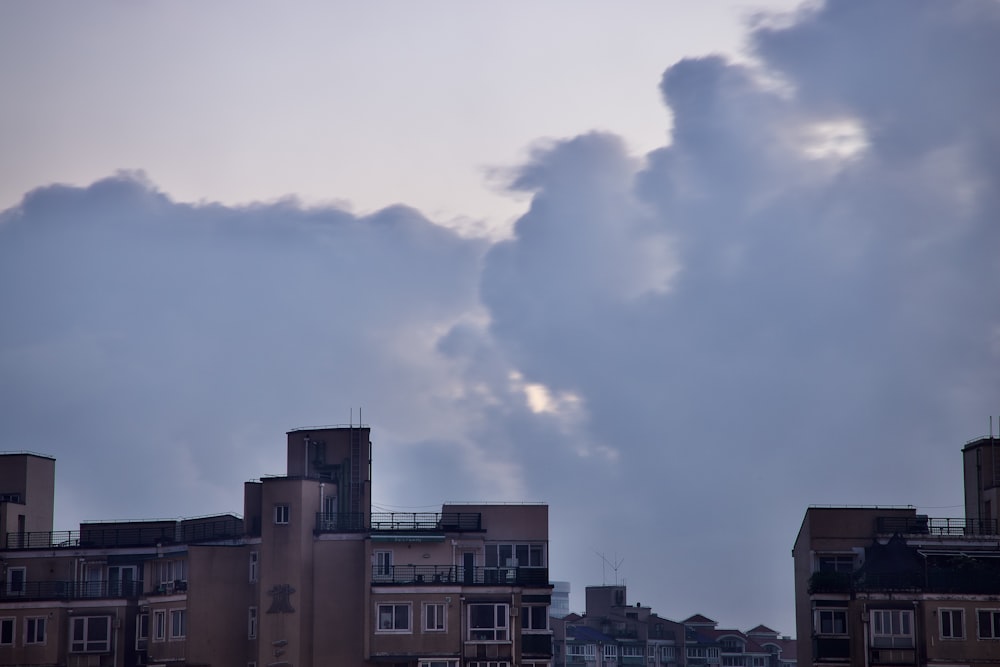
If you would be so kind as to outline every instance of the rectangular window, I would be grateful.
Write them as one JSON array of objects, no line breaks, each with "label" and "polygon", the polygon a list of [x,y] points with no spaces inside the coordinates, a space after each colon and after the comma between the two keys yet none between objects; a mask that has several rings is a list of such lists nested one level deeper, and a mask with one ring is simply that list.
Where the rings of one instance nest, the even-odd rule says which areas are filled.
[{"label": "rectangular window", "polygon": [[661,661],[673,661],[675,657],[675,648],[670,646],[662,646],[661,649]]},{"label": "rectangular window", "polygon": [[147,650],[148,646],[149,632],[149,614],[147,613],[137,614],[136,621],[136,651],[142,651]]},{"label": "rectangular window", "polygon": [[256,639],[257,635],[258,609],[255,605],[248,608],[248,639]]},{"label": "rectangular window", "polygon": [[510,663],[505,661],[474,661],[466,663],[468,667],[510,667]]},{"label": "rectangular window", "polygon": [[110,652],[111,644],[111,616],[91,616],[89,617],[72,617],[71,622],[71,634],[70,651],[74,653],[105,653]]},{"label": "rectangular window", "polygon": [[7,594],[11,596],[20,596],[25,594],[26,580],[26,567],[10,567],[7,569],[6,588]]},{"label": "rectangular window", "polygon": [[544,605],[524,605],[521,609],[521,630],[530,630],[541,631],[548,630],[548,607]]},{"label": "rectangular window", "polygon": [[458,660],[452,659],[430,659],[428,660],[421,660],[419,663],[419,667],[458,667]]},{"label": "rectangular window", "polygon": [[981,639],[1000,639],[1000,610],[984,609],[977,609],[978,631],[978,637]]},{"label": "rectangular window", "polygon": [[850,573],[854,571],[854,554],[822,554],[817,556],[818,566],[818,571],[823,572],[829,572]]},{"label": "rectangular window", "polygon": [[251,551],[249,555],[249,583],[256,583],[258,580],[259,552],[257,551]]},{"label": "rectangular window", "polygon": [[171,640],[182,639],[186,637],[186,609],[175,609],[170,611],[170,636]]},{"label": "rectangular window", "polygon": [[410,620],[411,607],[410,603],[398,603],[394,604],[377,604],[377,632],[410,632],[411,627]]},{"label": "rectangular window", "polygon": [[964,618],[964,610],[960,609],[940,609],[938,613],[940,625],[940,635],[942,639],[965,639]]},{"label": "rectangular window", "polygon": [[508,622],[509,608],[508,604],[494,604],[470,604],[468,608],[469,630],[468,637],[469,641],[509,641]]},{"label": "rectangular window", "polygon": [[159,563],[159,576],[162,592],[173,592],[176,590],[183,590],[187,580],[187,569],[185,560],[164,560]]},{"label": "rectangular window", "polygon": [[373,577],[374,581],[392,581],[392,551],[381,550],[373,552]]},{"label": "rectangular window", "polygon": [[815,630],[817,634],[824,635],[847,635],[847,614],[846,609],[815,609]]},{"label": "rectangular window", "polygon": [[25,619],[25,637],[24,641],[25,645],[36,644],[44,644],[46,636],[46,618],[42,617],[30,617]]},{"label": "rectangular window", "polygon": [[424,631],[446,631],[446,608],[444,604],[434,603],[424,603],[423,608],[423,627]]},{"label": "rectangular window", "polygon": [[274,523],[280,525],[289,524],[290,510],[288,505],[280,504],[274,506]]},{"label": "rectangular window", "polygon": [[606,644],[603,649],[603,655],[606,660],[613,660],[617,658],[617,646],[613,644]]},{"label": "rectangular window", "polygon": [[108,593],[110,597],[126,597],[138,595],[141,591],[139,586],[136,585],[137,578],[137,567],[133,565],[129,566],[108,566]]},{"label": "rectangular window", "polygon": [[880,648],[913,648],[913,610],[905,610],[893,609],[891,610],[872,610],[871,617],[872,647]]},{"label": "rectangular window", "polygon": [[153,626],[154,632],[153,637],[153,641],[164,641],[166,637],[166,610],[159,609],[153,611]]},{"label": "rectangular window", "polygon": [[15,618],[2,618],[0,621],[0,645],[13,645],[14,641],[14,636]]},{"label": "rectangular window", "polygon": [[622,646],[621,651],[622,657],[625,658],[631,657],[635,658],[639,658],[643,657],[643,650],[641,646]]},{"label": "rectangular window", "polygon": [[508,544],[489,544],[485,546],[486,567],[545,567],[545,559],[544,544],[538,543]]}]

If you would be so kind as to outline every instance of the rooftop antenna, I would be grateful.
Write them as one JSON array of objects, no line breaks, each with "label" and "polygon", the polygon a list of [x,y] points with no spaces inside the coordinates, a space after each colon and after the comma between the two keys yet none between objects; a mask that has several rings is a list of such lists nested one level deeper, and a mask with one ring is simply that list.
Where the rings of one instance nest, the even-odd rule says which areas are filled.
[{"label": "rooftop antenna", "polygon": [[609,561],[602,552],[595,552],[602,559],[602,585],[607,585],[606,578],[606,571],[607,567],[611,567],[615,575],[615,586],[620,585],[618,574],[619,569],[624,560],[624,558],[619,559],[615,553],[614,561]]}]

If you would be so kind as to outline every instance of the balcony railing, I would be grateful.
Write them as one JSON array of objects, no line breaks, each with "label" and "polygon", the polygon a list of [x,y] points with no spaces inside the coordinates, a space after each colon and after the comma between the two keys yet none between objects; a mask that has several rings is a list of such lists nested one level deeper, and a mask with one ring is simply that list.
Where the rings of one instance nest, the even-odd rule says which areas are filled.
[{"label": "balcony railing", "polygon": [[316,513],[316,532],[323,532],[438,532],[473,532],[482,530],[481,513],[463,512],[428,513],[372,513],[369,518],[365,513],[338,513]]},{"label": "balcony railing", "polygon": [[412,585],[440,585],[444,584],[457,585],[522,586],[548,586],[548,569],[535,567],[472,567],[441,565],[394,565],[389,567],[373,571],[371,583],[379,585],[405,584]]},{"label": "balcony railing", "polygon": [[920,515],[916,516],[890,516],[876,517],[876,529],[879,534],[923,535],[949,537],[961,536],[998,535],[998,526],[997,519],[936,518]]},{"label": "balcony railing", "polygon": [[947,567],[931,566],[921,571],[910,571],[875,573],[839,573],[817,572],[809,580],[809,594],[824,593],[841,593],[887,591],[906,591],[919,590],[930,593],[1000,595],[1000,571],[986,566],[977,566],[974,562],[963,566]]},{"label": "balcony railing", "polygon": [[244,534],[242,519],[225,518],[211,521],[152,522],[146,525],[122,523],[108,524],[83,524],[81,530],[69,531],[9,532],[4,535],[3,549],[109,548],[154,546],[161,544],[193,543],[213,540],[238,538]]},{"label": "balcony railing", "polygon": [[813,640],[813,653],[815,661],[829,661],[846,662],[850,660],[850,645],[848,637],[815,637]]},{"label": "balcony railing", "polygon": [[0,585],[0,600],[7,602],[22,600],[47,600],[112,599],[137,598],[143,595],[143,585],[141,581],[112,582],[106,581],[85,582],[79,581],[23,581],[16,587]]}]

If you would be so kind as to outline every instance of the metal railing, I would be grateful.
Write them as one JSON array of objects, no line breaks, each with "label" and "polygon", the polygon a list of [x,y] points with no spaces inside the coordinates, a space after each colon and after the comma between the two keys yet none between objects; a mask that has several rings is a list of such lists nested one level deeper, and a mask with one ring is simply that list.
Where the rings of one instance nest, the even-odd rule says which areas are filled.
[{"label": "metal railing", "polygon": [[428,513],[372,513],[368,515],[361,513],[316,513],[316,532],[367,532],[469,532],[482,530],[481,513],[463,512]]},{"label": "metal railing", "polygon": [[65,531],[9,532],[4,535],[3,549],[105,548],[155,546],[159,544],[181,544],[242,537],[244,532],[242,519],[226,518],[217,520],[195,521],[184,521],[168,524],[157,522],[153,525],[131,524],[83,524],[81,530]]},{"label": "metal railing", "polygon": [[529,586],[545,586],[549,585],[547,568],[531,567],[472,567],[441,565],[394,565],[384,568],[376,568],[372,574],[372,584],[381,585],[397,584],[460,585]]},{"label": "metal railing", "polygon": [[996,519],[936,518],[919,515],[917,516],[885,516],[876,518],[876,529],[879,534],[895,534],[941,536],[963,536],[998,535],[998,523]]},{"label": "metal railing", "polygon": [[135,598],[143,595],[143,581],[28,581],[12,585],[0,586],[0,600],[7,602],[22,600],[66,600],[110,598],[114,599]]}]

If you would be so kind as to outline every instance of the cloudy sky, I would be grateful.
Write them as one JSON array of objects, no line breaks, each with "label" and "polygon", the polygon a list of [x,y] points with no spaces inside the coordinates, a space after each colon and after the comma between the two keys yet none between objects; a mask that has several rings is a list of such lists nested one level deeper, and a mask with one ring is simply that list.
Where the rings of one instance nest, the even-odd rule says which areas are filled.
[{"label": "cloudy sky", "polygon": [[676,620],[698,612],[743,629],[761,623],[794,634],[790,546],[809,504],[911,504],[936,517],[962,516],[960,446],[989,430],[989,415],[1000,413],[1000,4],[991,0],[841,0],[797,8],[793,2],[431,2],[151,2],[37,3],[9,0],[0,4],[0,438],[4,448],[57,456],[57,530],[85,519],[175,517],[241,510],[243,481],[283,471],[286,429],[361,419],[372,426],[376,505],[401,511],[429,511],[446,499],[550,502],[552,578],[570,580],[580,609],[583,586],[626,580],[631,597]]}]

